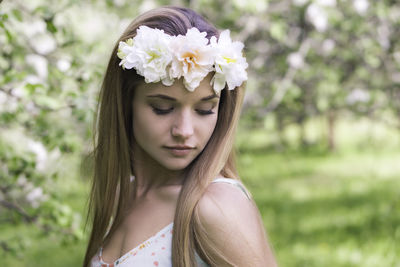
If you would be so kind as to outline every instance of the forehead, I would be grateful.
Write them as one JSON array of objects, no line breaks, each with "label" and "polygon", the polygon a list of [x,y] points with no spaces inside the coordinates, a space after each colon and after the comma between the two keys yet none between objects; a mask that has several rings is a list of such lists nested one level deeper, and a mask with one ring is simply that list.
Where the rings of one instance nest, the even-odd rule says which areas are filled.
[{"label": "forehead", "polygon": [[146,96],[153,95],[165,95],[174,98],[180,102],[197,102],[206,97],[213,95],[219,96],[219,94],[216,94],[210,85],[211,79],[210,74],[201,81],[199,86],[192,92],[188,91],[183,83],[183,79],[175,80],[174,84],[170,86],[164,86],[161,82],[155,83],[142,83],[136,88],[135,93],[135,97],[137,100],[146,98]]}]

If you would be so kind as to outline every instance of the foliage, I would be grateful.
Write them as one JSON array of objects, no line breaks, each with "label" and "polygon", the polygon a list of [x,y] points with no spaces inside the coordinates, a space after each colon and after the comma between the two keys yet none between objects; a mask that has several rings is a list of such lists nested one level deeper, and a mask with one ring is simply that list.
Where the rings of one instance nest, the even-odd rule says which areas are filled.
[{"label": "foliage", "polygon": [[[1,224],[16,225],[27,223],[34,224],[48,234],[58,233],[68,239],[82,239],[81,217],[65,204],[55,185],[59,177],[62,162],[67,154],[81,153],[84,140],[87,136],[93,98],[89,86],[95,77],[94,68],[84,61],[88,58],[71,55],[82,41],[59,19],[59,11],[44,3],[40,5],[26,5],[19,1],[2,3],[0,30],[2,53],[0,65],[0,112],[1,139],[0,144],[0,196]],[[24,238],[13,236],[8,239],[0,238],[0,244],[4,252],[15,252],[27,242]]]},{"label": "foliage", "polygon": [[[249,124],[259,121],[261,125],[267,117],[272,116],[276,121],[276,130],[281,131],[288,125],[295,123],[301,125],[314,116],[326,116],[329,120],[331,145],[334,149],[335,121],[344,110],[356,117],[366,116],[377,121],[382,121],[398,128],[400,124],[398,113],[399,93],[399,78],[400,61],[398,57],[400,46],[397,36],[400,22],[400,5],[394,1],[369,1],[365,0],[351,1],[322,0],[316,1],[270,1],[267,11],[249,16],[240,35],[246,36],[248,54],[253,70],[252,84],[246,104],[251,111]],[[307,144],[307,139],[301,141]]]}]

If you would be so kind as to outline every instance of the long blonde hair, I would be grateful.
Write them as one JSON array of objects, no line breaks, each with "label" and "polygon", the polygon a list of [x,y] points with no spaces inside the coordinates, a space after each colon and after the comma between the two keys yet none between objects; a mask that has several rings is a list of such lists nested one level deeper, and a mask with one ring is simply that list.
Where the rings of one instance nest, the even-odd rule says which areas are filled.
[{"label": "long blonde hair", "polygon": [[[137,27],[144,25],[153,28],[163,29],[165,33],[175,36],[180,34],[184,36],[189,28],[196,27],[202,32],[207,32],[208,40],[213,36],[219,37],[218,30],[201,16],[190,9],[174,7],[162,7],[142,14],[131,23],[115,45],[110,58],[101,88],[97,114],[95,118],[97,124],[94,130],[93,140],[94,146],[93,152],[94,168],[91,192],[89,200],[88,217],[91,223],[91,232],[83,265],[85,267],[89,266],[91,260],[98,250],[112,235],[123,220],[126,214],[129,196],[135,193],[135,187],[130,185],[130,177],[134,172],[132,164],[133,160],[132,147],[134,140],[132,126],[132,100],[135,87],[144,79],[133,71],[123,71],[119,64],[120,60],[116,56],[119,42],[135,36]],[[239,180],[235,164],[233,148],[234,134],[239,116],[243,99],[243,88],[239,87],[234,90],[222,90],[221,93],[217,123],[213,133],[205,148],[194,161],[184,171],[185,179],[179,196],[174,219],[174,231],[172,245],[172,262],[175,267],[196,266],[195,251],[207,262],[213,266],[216,262],[227,262],[224,266],[231,265],[224,255],[208,241],[207,236],[200,222],[196,208],[197,204],[207,187],[218,174]]]}]

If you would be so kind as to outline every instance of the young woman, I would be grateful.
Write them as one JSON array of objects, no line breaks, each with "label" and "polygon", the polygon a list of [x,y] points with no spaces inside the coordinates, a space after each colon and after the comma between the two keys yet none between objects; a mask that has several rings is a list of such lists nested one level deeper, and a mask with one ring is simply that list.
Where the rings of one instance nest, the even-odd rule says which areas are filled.
[{"label": "young woman", "polygon": [[175,266],[179,267],[196,266],[277,266],[267,241],[260,215],[254,201],[240,181],[234,163],[232,146],[243,97],[243,83],[247,78],[246,69],[248,64],[242,54],[243,43],[231,41],[228,31],[220,32],[193,10],[177,7],[165,7],[150,11],[140,16],[129,25],[114,48],[105,75],[100,94],[97,131],[95,135],[94,174],[89,209],[92,221],[92,229],[83,266]]}]

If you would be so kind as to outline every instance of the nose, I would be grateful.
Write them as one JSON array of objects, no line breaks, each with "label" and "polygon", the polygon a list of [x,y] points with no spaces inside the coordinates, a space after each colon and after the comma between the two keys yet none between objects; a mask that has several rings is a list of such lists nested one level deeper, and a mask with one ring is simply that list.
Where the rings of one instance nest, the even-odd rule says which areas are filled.
[{"label": "nose", "polygon": [[193,125],[193,119],[190,113],[190,111],[183,111],[178,114],[172,126],[171,131],[172,136],[176,137],[176,138],[185,140],[192,136],[194,132]]}]

